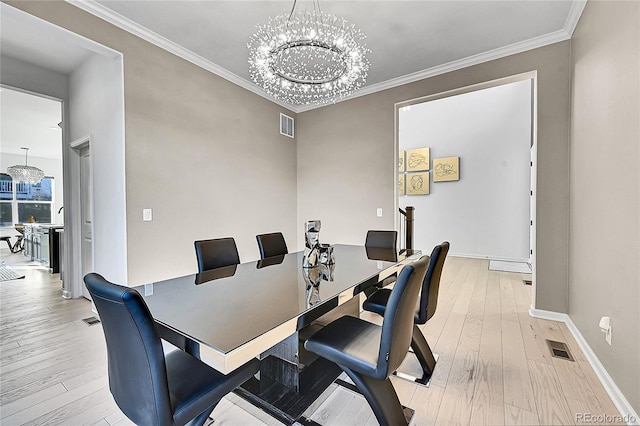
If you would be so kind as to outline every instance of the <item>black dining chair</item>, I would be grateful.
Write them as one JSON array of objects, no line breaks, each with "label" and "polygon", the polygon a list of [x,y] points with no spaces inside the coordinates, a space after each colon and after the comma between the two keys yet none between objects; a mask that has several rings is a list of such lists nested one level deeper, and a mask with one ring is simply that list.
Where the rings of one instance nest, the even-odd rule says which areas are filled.
[{"label": "black dining chair", "polygon": [[393,249],[395,252],[397,245],[397,231],[385,230],[368,230],[365,241],[365,247],[370,248],[378,248]]},{"label": "black dining chair", "polygon": [[240,264],[240,260],[235,240],[231,237],[226,238],[199,240],[194,242],[199,272],[203,272],[212,269]]},{"label": "black dining chair", "polygon": [[261,259],[288,254],[287,245],[282,233],[278,232],[274,232],[276,233],[271,233],[256,235],[256,237],[260,253]]},{"label": "black dining chair", "polygon": [[[384,260],[397,262],[397,231],[393,230],[368,230],[365,240],[365,249],[367,253],[367,257],[372,260]],[[396,281],[396,275],[394,274],[379,282],[376,287],[371,287],[365,290],[365,295],[368,296],[378,288],[387,286]]]},{"label": "black dining chair", "polygon": [[[432,251],[428,268],[423,281],[419,303],[414,318],[413,335],[411,345],[423,371],[423,376],[419,378],[412,378],[417,382],[423,384],[428,383],[436,363],[433,353],[418,325],[424,324],[434,315],[436,308],[441,276],[446,257],[448,253],[450,244],[446,241],[434,247]],[[363,309],[384,316],[386,315],[387,306],[393,290],[382,288],[370,294],[363,304]]]},{"label": "black dining chair", "polygon": [[84,277],[85,284],[99,313],[107,346],[109,386],[115,401],[124,414],[137,425],[203,425],[214,408],[224,396],[257,373],[259,363],[256,358],[227,375],[222,374],[185,352],[177,350],[164,355],[160,338],[156,330],[154,320],[143,299],[136,290],[111,283],[98,274],[92,273]]},{"label": "black dining chair", "polygon": [[413,318],[420,289],[429,261],[429,256],[424,256],[417,261],[403,267],[391,294],[382,326],[351,316],[344,316],[332,322],[311,336],[304,345],[307,350],[335,363],[348,375],[368,401],[380,425],[407,425],[408,421],[389,377],[400,365],[406,356],[412,339]]}]

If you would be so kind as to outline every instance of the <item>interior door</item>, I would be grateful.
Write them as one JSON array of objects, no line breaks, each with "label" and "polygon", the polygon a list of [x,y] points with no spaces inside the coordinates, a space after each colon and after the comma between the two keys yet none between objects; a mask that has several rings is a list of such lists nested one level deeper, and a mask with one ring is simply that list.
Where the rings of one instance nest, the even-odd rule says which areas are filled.
[{"label": "interior door", "polygon": [[[82,277],[93,271],[93,256],[92,233],[92,219],[93,215],[92,208],[92,181],[90,154],[90,147],[88,144],[80,149],[79,155],[80,159],[80,192],[81,214],[81,263]],[[83,297],[90,298],[89,292],[83,284],[82,289]]]}]

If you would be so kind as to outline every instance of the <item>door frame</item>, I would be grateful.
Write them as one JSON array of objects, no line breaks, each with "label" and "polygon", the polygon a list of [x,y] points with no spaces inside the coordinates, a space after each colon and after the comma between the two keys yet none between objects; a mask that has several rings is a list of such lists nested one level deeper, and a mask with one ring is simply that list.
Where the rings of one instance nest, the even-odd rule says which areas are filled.
[{"label": "door frame", "polygon": [[[531,296],[532,302],[530,308],[534,310],[536,306],[537,282],[537,262],[536,258],[537,244],[537,161],[538,153],[537,149],[538,105],[537,92],[538,82],[537,70],[530,71],[445,91],[431,95],[423,96],[399,102],[394,104],[394,164],[392,181],[394,182],[394,211],[398,213],[399,205],[399,198],[397,180],[397,168],[399,153],[399,128],[400,110],[405,107],[426,102],[467,93],[488,88],[531,79],[532,101],[532,119],[531,124],[532,128],[531,141],[531,176],[530,189],[531,193],[530,204],[530,264],[532,271],[532,291]],[[399,215],[395,213],[395,229],[399,229]]]},{"label": "door frame", "polygon": [[[72,256],[65,256],[67,270],[72,272],[73,277],[66,278],[63,284],[63,298],[74,298],[83,296],[82,255],[82,226],[80,172],[80,154],[83,149],[88,147],[91,153],[91,136],[87,135],[73,141],[69,144],[70,150],[69,160],[71,180],[69,188],[71,192],[71,203],[69,211],[70,217],[68,228],[70,228],[71,234],[69,240],[72,246],[71,253],[76,254]],[[93,156],[90,156],[90,172],[91,178],[90,191],[93,195],[93,180],[94,161]],[[95,263],[94,252],[94,240],[92,237],[91,244],[91,262]],[[90,201],[92,210],[94,209],[94,197],[92,196]],[[93,236],[94,224],[92,219],[91,226]]]}]

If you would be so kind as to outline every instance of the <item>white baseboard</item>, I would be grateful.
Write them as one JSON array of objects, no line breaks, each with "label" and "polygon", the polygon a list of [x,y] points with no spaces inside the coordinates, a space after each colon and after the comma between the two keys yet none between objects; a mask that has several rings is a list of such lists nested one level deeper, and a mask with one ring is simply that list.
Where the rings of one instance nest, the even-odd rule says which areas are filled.
[{"label": "white baseboard", "polygon": [[564,322],[572,334],[601,383],[628,425],[640,425],[640,417],[636,412],[617,386],[596,355],[573,322],[568,314],[536,309],[532,309],[528,311],[532,317],[560,322]]}]

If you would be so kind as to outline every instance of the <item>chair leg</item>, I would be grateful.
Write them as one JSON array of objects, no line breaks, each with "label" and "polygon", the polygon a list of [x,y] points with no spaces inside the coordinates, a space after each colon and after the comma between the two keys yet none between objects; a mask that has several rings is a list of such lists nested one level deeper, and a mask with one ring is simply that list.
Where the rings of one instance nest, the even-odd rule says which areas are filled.
[{"label": "chair leg", "polygon": [[205,423],[209,418],[213,410],[217,405],[219,401],[207,410],[206,410],[186,424],[185,426],[201,426],[205,424]]},{"label": "chair leg", "polygon": [[423,370],[423,377],[415,381],[424,385],[428,382],[432,374],[436,364],[436,360],[423,334],[416,324],[414,324],[411,346]]},{"label": "chair leg", "polygon": [[392,426],[409,425],[401,404],[391,382],[388,378],[385,380],[376,380],[352,371],[344,366],[340,366],[353,381],[359,390],[365,397],[381,426]]},{"label": "chair leg", "polygon": [[10,244],[10,249],[12,253],[17,253],[23,250],[23,238],[22,236],[18,236],[18,238],[14,244],[13,245],[12,247]]},{"label": "chair leg", "polygon": [[193,340],[187,339],[185,343],[185,352],[186,352],[194,357],[198,359],[200,359],[200,350],[199,345],[194,342]]}]

